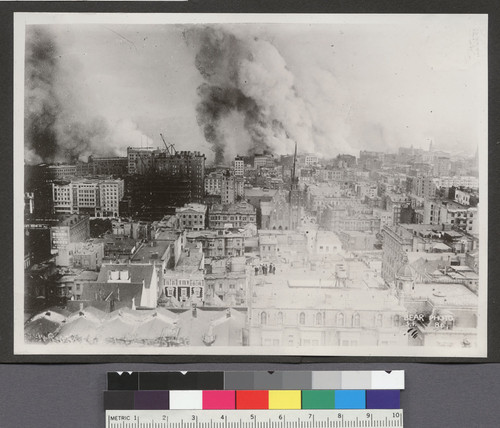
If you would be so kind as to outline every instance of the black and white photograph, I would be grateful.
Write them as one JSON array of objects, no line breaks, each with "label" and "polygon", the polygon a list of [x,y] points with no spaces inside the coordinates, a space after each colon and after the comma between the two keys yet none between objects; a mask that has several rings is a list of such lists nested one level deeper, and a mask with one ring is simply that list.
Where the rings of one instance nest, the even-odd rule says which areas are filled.
[{"label": "black and white photograph", "polygon": [[14,353],[20,355],[237,355],[487,357],[488,25],[487,15],[279,14],[155,14],[15,13],[14,25]]}]

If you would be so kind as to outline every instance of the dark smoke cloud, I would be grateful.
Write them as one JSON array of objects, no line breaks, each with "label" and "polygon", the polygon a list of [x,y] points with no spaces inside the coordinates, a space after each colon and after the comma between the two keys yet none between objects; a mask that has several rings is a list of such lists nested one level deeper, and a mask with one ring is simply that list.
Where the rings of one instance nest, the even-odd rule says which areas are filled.
[{"label": "dark smoke cloud", "polygon": [[61,111],[61,106],[54,91],[54,85],[58,67],[58,52],[54,41],[47,32],[37,29],[28,29],[26,37],[25,86],[25,130],[26,148],[28,160],[35,161],[53,161],[58,153],[57,138],[55,128],[57,118]]},{"label": "dark smoke cloud", "polygon": [[122,119],[111,126],[109,121],[98,113],[99,105],[92,105],[82,83],[86,81],[79,64],[75,63],[71,56],[58,45],[56,36],[47,28],[34,26],[27,28],[26,36],[25,77],[25,160],[29,163],[73,162],[86,159],[91,154],[99,156],[123,154],[124,147],[142,140],[142,133],[137,129],[137,125],[128,119]]},{"label": "dark smoke cloud", "polygon": [[[237,152],[241,154],[253,154],[271,150],[270,137],[277,139],[287,138],[285,129],[281,121],[270,116],[269,112],[265,111],[264,105],[244,91],[243,85],[248,83],[241,74],[243,64],[254,61],[252,46],[245,41],[219,28],[212,27],[192,28],[184,32],[184,37],[188,44],[194,44],[197,49],[195,64],[200,73],[206,81],[198,88],[199,102],[196,109],[198,123],[204,134],[206,141],[210,143],[214,152],[216,163],[222,163],[228,156],[227,150],[229,144],[233,148],[238,146]],[[225,121],[229,121],[234,113],[238,113],[243,119],[244,129],[251,141],[251,146],[238,147],[241,143],[237,141],[227,141],[226,128],[231,125]]]}]

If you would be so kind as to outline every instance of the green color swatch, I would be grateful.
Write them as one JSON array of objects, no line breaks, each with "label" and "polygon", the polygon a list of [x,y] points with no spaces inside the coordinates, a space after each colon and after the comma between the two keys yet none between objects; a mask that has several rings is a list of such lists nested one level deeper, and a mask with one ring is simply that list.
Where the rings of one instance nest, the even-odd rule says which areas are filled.
[{"label": "green color swatch", "polygon": [[335,409],[335,390],[302,390],[302,409]]}]

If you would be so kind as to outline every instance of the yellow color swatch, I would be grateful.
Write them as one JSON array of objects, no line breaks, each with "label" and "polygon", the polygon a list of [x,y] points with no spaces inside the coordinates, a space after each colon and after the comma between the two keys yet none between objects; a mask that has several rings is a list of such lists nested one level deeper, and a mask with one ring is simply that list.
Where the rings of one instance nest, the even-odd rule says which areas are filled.
[{"label": "yellow color swatch", "polygon": [[301,390],[269,390],[269,409],[301,409]]}]

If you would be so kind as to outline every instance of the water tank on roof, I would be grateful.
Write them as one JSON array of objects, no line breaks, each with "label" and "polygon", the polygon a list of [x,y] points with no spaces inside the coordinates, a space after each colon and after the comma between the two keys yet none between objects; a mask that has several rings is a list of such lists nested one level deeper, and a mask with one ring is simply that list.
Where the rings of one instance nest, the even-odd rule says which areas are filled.
[{"label": "water tank on roof", "polygon": [[124,270],[119,272],[119,279],[123,281],[124,281],[129,279],[129,272],[128,270]]}]

